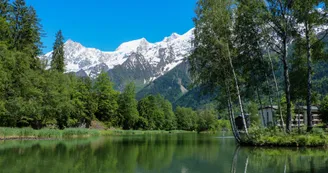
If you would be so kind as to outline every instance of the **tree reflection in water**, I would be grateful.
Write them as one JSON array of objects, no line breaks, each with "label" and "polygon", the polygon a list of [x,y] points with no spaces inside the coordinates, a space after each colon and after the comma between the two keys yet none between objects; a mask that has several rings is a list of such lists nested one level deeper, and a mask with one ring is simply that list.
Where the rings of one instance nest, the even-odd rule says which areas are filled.
[{"label": "tree reflection in water", "polygon": [[[256,173],[267,172],[274,173],[278,172],[289,173],[328,173],[328,159],[326,156],[327,152],[322,149],[280,149],[268,148],[264,149],[258,148],[242,148],[237,146],[233,155],[232,160],[230,173],[245,173],[249,172]],[[239,163],[244,165],[238,165],[239,160]]]},{"label": "tree reflection in water", "polygon": [[143,173],[161,173],[174,172],[197,173],[210,173],[214,172],[225,173],[229,172],[234,173],[297,173],[314,172],[318,173],[327,172],[328,158],[328,151],[321,149],[286,149],[264,148],[236,147],[234,139],[226,138],[219,138],[215,135],[181,134],[170,134],[166,135],[115,136],[105,138],[64,140],[62,141],[0,141],[0,172],[5,173],[28,172],[39,172],[56,173],[60,172],[79,173],[115,172],[132,173],[136,172]]}]

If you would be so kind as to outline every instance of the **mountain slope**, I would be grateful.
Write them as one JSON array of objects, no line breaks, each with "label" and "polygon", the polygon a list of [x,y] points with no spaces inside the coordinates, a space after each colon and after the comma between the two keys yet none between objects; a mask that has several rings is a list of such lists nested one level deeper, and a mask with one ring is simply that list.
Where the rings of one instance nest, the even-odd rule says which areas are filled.
[{"label": "mountain slope", "polygon": [[[143,86],[166,73],[182,62],[185,57],[188,56],[192,48],[191,42],[193,39],[193,28],[189,31],[182,35],[174,33],[170,36],[163,39],[163,41],[155,43],[150,43],[144,38],[124,43],[121,44],[115,51],[109,52],[104,52],[94,48],[87,48],[80,44],[80,43],[69,40],[64,44],[66,72],[73,72],[83,76],[89,76],[94,79],[101,71],[108,71],[108,73],[116,84],[118,89],[122,89],[126,82],[133,81],[137,81]],[[49,52],[41,58],[46,62],[48,67],[50,66],[52,52]]]},{"label": "mountain slope", "polygon": [[191,80],[188,71],[189,66],[188,62],[183,62],[170,71],[164,75],[155,80],[146,86],[140,91],[137,94],[137,99],[141,99],[143,97],[147,95],[153,95],[160,94],[173,103],[174,102],[178,99],[184,94],[188,92],[188,87],[191,83]]},{"label": "mountain slope", "polygon": [[164,98],[169,100],[172,103],[174,107],[180,106],[187,107],[191,107],[196,109],[201,107],[213,101],[215,95],[207,93],[207,94],[201,92],[202,88],[200,87],[190,88],[192,81],[189,74],[189,62],[184,61],[169,72],[150,83],[137,93],[137,99],[140,99],[148,95],[152,95],[161,94]]}]

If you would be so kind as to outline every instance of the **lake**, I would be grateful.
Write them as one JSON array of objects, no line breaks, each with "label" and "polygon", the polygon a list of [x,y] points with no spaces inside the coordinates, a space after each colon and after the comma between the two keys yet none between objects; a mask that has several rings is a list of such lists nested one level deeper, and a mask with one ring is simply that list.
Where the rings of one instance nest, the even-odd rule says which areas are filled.
[{"label": "lake", "polygon": [[106,172],[111,173],[119,172],[126,173],[168,173],[172,172],[183,173],[228,173],[232,172],[237,173],[281,173],[287,172],[290,173],[324,173],[328,172],[328,152],[323,149],[283,149],[265,148],[237,147],[233,138],[219,135],[177,134],[165,134],[161,135],[119,136],[53,141],[49,140],[45,141],[0,141],[0,173],[16,173],[20,172],[33,173],[102,173]]}]

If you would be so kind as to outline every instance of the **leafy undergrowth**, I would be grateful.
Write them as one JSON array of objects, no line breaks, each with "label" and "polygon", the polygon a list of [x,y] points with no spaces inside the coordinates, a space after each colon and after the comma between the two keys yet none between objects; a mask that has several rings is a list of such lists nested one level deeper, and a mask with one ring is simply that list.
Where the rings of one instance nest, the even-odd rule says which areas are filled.
[{"label": "leafy undergrowth", "polygon": [[266,129],[260,128],[253,128],[249,131],[250,135],[251,133],[250,138],[243,138],[245,139],[242,144],[243,145],[261,146],[284,147],[328,147],[328,138],[327,133],[322,130],[324,129],[314,129],[312,132],[308,133],[304,131],[306,130],[297,131],[293,131],[289,134],[287,134],[276,128],[270,128]]}]

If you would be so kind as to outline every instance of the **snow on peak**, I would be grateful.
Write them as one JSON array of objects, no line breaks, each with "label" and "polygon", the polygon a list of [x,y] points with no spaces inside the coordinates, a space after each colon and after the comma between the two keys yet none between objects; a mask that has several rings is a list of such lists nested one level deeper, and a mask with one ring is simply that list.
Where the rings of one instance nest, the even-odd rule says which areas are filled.
[{"label": "snow on peak", "polygon": [[144,49],[142,48],[147,49],[148,46],[152,44],[148,42],[145,38],[141,38],[141,39],[131,41],[123,43],[115,50],[117,51],[124,52],[128,53],[133,51],[137,51],[138,49],[139,48]]},{"label": "snow on peak", "polygon": [[68,44],[77,43],[73,41],[74,40],[68,39],[65,43],[66,44]]},{"label": "snow on peak", "polygon": [[83,45],[77,42],[72,41],[74,40],[68,39],[64,44],[65,49],[76,49],[74,50],[78,49],[82,49],[85,48]]},{"label": "snow on peak", "polygon": [[172,33],[171,36],[167,37],[164,38],[163,42],[170,42],[180,37],[182,35],[180,35],[176,33]]},{"label": "snow on peak", "polygon": [[[114,51],[108,52],[104,52],[94,48],[86,48],[81,44],[70,39],[67,40],[64,44],[66,72],[77,72],[81,70],[85,71],[87,75],[92,76],[99,73],[97,72],[102,69],[111,69],[118,65],[122,65],[125,61],[129,59],[131,54],[136,53],[141,54],[145,61],[154,67],[164,69],[159,73],[163,74],[173,68],[177,65],[189,54],[191,49],[192,49],[191,42],[193,38],[193,29],[182,35],[175,33],[171,34],[170,36],[165,38],[162,42],[152,43],[149,42],[144,38],[123,43]],[[41,57],[49,61],[50,63],[52,52],[50,52]]]}]

